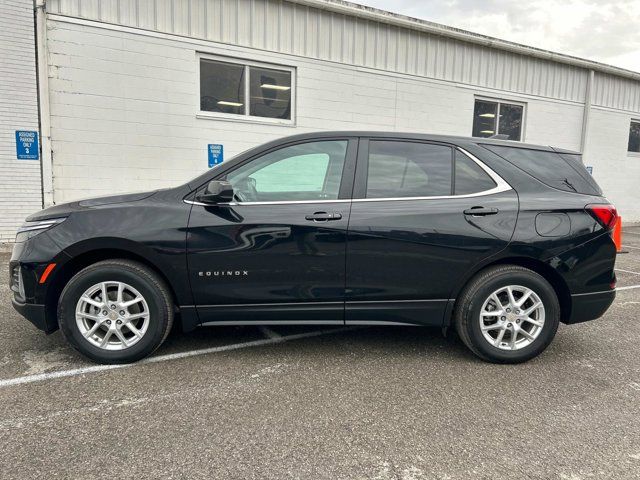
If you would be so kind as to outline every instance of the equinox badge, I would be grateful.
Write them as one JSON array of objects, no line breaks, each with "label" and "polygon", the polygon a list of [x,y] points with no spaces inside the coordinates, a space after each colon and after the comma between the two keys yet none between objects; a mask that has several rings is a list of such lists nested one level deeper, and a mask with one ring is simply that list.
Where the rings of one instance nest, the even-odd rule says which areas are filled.
[{"label": "equinox badge", "polygon": [[248,276],[248,270],[226,270],[224,271],[199,271],[197,276],[204,277],[210,277],[215,276],[213,277],[224,276]]}]

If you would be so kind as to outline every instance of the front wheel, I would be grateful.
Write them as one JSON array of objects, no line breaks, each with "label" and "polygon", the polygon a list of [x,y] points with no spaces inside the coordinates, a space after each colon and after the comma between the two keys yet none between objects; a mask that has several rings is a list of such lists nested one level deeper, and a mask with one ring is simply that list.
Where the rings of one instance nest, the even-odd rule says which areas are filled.
[{"label": "front wheel", "polygon": [[462,340],[476,355],[485,360],[496,363],[518,363],[526,361],[538,355],[550,344],[556,333],[559,324],[560,310],[558,299],[553,287],[540,275],[528,269],[512,265],[490,267],[472,279],[460,296],[454,316],[455,327]]},{"label": "front wheel", "polygon": [[107,260],[90,265],[72,277],[65,287],[60,297],[58,307],[58,319],[61,331],[70,344],[87,357],[99,363],[127,363],[136,361],[150,354],[164,341],[173,323],[173,304],[167,287],[154,271],[139,263],[125,260]]}]

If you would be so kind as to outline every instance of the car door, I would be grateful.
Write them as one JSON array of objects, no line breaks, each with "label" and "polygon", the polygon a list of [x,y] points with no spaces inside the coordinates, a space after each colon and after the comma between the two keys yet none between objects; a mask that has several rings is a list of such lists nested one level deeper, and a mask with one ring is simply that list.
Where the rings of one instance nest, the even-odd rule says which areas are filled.
[{"label": "car door", "polygon": [[192,291],[201,323],[280,323],[294,321],[304,323],[344,323],[344,307],[346,237],[358,139],[340,138],[324,138],[274,148],[242,163],[223,175],[234,187],[234,202],[209,206],[194,202],[189,222],[187,240],[187,256]]},{"label": "car door", "polygon": [[371,138],[360,143],[353,201],[348,234],[347,259],[347,281],[345,319],[347,324],[388,322],[433,325],[440,325],[455,288],[474,265],[505,248],[513,234],[518,208],[517,195],[506,182],[475,158],[452,145],[406,140]]}]

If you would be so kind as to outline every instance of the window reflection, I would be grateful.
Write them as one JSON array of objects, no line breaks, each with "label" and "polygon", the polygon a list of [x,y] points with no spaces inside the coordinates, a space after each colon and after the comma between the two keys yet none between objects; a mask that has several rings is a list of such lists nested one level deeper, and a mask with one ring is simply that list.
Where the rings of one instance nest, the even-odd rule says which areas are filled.
[{"label": "window reflection", "polygon": [[255,116],[272,118],[291,119],[291,76],[290,72],[250,67],[250,115]]},{"label": "window reflection", "polygon": [[245,100],[244,83],[245,68],[241,65],[205,60],[201,60],[200,69],[200,110],[205,111],[238,114],[244,114],[245,110]]}]

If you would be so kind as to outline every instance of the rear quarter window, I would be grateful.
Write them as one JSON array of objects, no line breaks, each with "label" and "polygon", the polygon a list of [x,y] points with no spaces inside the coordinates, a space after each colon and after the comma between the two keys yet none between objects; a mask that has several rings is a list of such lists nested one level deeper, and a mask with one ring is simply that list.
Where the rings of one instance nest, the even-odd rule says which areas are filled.
[{"label": "rear quarter window", "polygon": [[486,148],[537,179],[548,186],[565,191],[593,195],[601,195],[602,191],[582,163],[580,155],[505,146],[482,145]]},{"label": "rear quarter window", "polygon": [[456,151],[455,158],[455,171],[454,194],[459,195],[472,194],[491,190],[497,186],[488,174],[477,164],[467,156],[459,151]]}]

